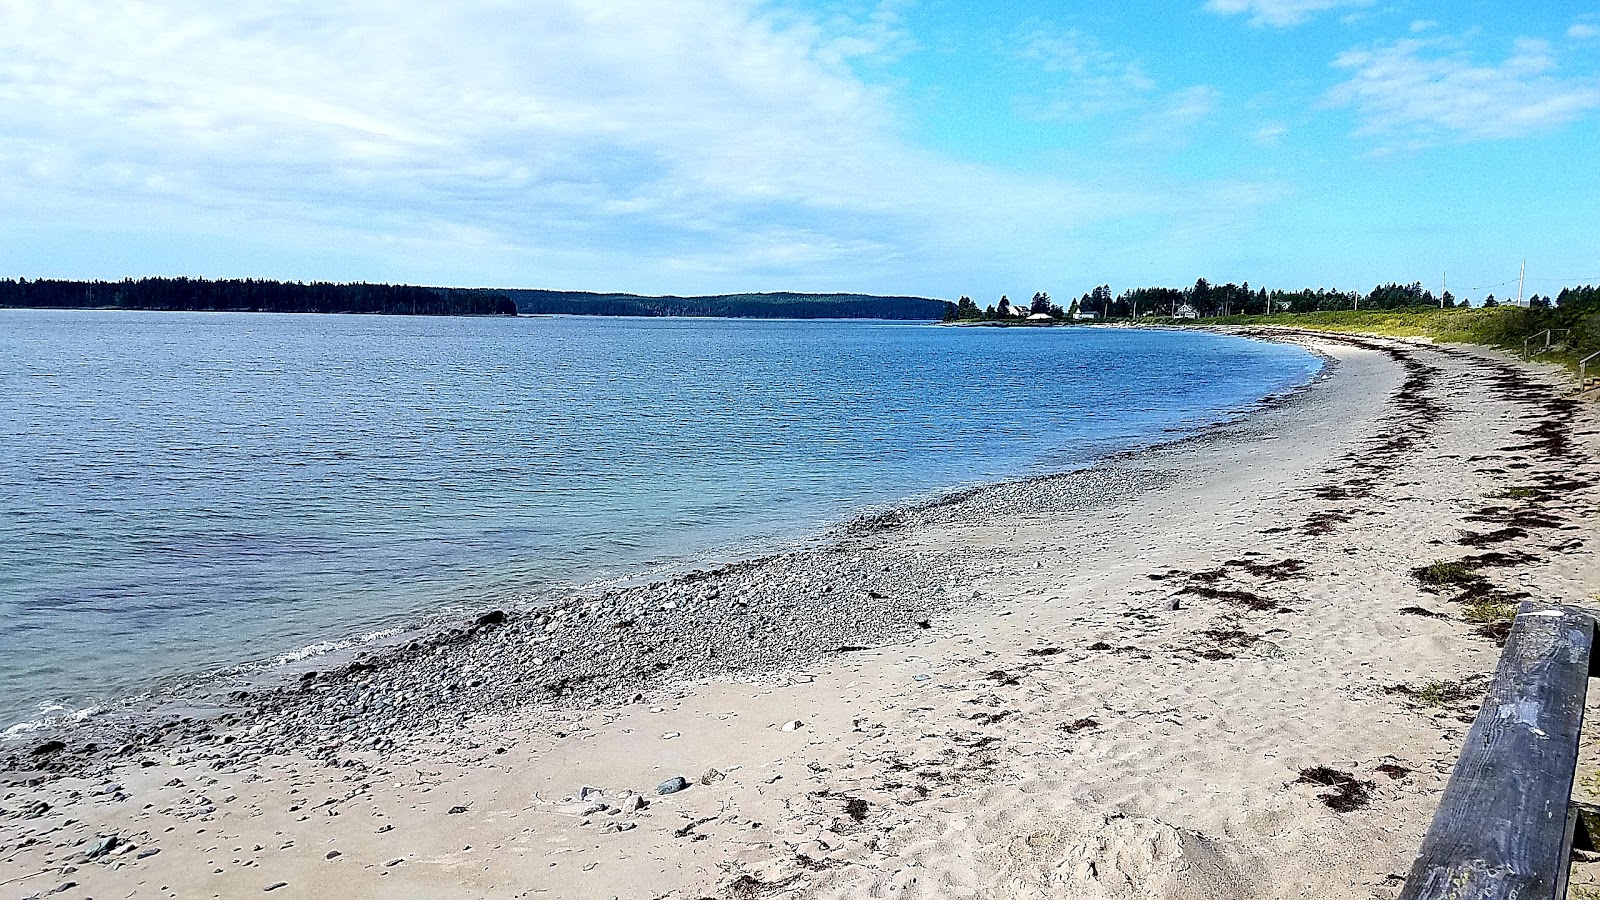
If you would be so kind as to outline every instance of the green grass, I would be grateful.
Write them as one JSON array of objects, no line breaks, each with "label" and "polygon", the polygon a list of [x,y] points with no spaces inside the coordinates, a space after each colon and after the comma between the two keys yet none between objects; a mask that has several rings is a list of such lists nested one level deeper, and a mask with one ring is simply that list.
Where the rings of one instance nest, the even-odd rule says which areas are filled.
[{"label": "green grass", "polygon": [[1520,604],[1513,602],[1503,602],[1487,599],[1475,599],[1467,603],[1463,610],[1463,618],[1469,622],[1482,625],[1508,623],[1515,619]]},{"label": "green grass", "polygon": [[1433,680],[1425,683],[1415,690],[1414,695],[1419,704],[1429,707],[1442,707],[1473,696],[1473,691],[1463,683],[1441,680]]},{"label": "green grass", "polygon": [[1476,581],[1479,577],[1473,567],[1460,561],[1437,560],[1425,566],[1418,567],[1413,570],[1413,575],[1425,584],[1434,585],[1464,584]]},{"label": "green grass", "polygon": [[1456,309],[1417,307],[1391,310],[1351,310],[1220,317],[1198,320],[1140,319],[1151,324],[1202,324],[1255,326],[1280,326],[1398,338],[1428,338],[1436,341],[1485,344],[1521,353],[1526,338],[1548,327],[1569,328],[1568,345],[1539,355],[1535,358],[1575,369],[1578,359],[1600,347],[1600,316],[1586,310],[1558,311],[1511,307]]}]

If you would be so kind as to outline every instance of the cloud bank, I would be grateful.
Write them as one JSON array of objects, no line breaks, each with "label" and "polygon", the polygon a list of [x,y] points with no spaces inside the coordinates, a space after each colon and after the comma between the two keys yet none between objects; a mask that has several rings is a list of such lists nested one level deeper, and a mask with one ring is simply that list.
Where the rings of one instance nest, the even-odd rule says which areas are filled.
[{"label": "cloud bank", "polygon": [[1361,120],[1357,133],[1375,138],[1384,149],[1417,148],[1444,140],[1471,141],[1519,137],[1551,131],[1577,119],[1600,106],[1600,82],[1594,77],[1564,77],[1558,74],[1555,50],[1545,41],[1519,37],[1505,60],[1497,64],[1479,64],[1452,39],[1409,39],[1341,53],[1333,65],[1348,74],[1348,79],[1331,90],[1327,99],[1332,106],[1354,108]]},{"label": "cloud bank", "polygon": [[395,277],[689,290],[747,287],[895,286],[889,275],[924,263],[931,277],[906,289],[932,290],[943,274],[1049,253],[1070,235],[1111,218],[1145,215],[1184,198],[993,169],[921,151],[900,138],[891,99],[851,71],[852,60],[904,50],[892,9],[879,7],[862,19],[815,19],[742,0],[555,0],[524,6],[488,0],[435,4],[290,0],[234,6],[195,0],[14,0],[0,8],[0,189],[16,199],[20,220],[88,223],[109,233],[165,230],[155,243],[182,244],[190,231],[226,245],[294,244],[321,257],[398,272]]}]

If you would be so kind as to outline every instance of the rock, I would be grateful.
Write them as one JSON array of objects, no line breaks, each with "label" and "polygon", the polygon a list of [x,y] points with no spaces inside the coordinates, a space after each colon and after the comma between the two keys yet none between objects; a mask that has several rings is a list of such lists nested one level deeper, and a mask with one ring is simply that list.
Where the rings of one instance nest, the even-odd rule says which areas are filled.
[{"label": "rock", "polygon": [[117,835],[111,835],[103,838],[87,853],[87,859],[96,859],[104,855],[112,850],[119,844],[120,840]]},{"label": "rock", "polygon": [[404,862],[404,858],[394,858],[384,863],[384,867],[386,868],[395,866]]},{"label": "rock", "polygon": [[581,788],[578,796],[580,800],[588,800],[595,797],[605,797],[605,792],[603,789],[586,785]]},{"label": "rock", "polygon": [[469,812],[469,807],[464,805],[458,805],[448,809],[448,814],[463,814]]},{"label": "rock", "polygon": [[602,827],[601,833],[606,834],[611,834],[623,832],[637,828],[637,823],[630,821],[622,821],[620,822],[611,822]]},{"label": "rock", "polygon": [[474,627],[492,627],[502,625],[506,620],[506,615],[504,611],[500,610],[493,610],[483,614],[476,619],[474,623]]},{"label": "rock", "polygon": [[665,740],[670,740],[681,736],[681,732],[671,731],[663,734],[662,739]]},{"label": "rock", "polygon": [[335,850],[331,850],[325,855],[325,859],[331,860],[342,856],[341,851]]},{"label": "rock", "polygon": [[160,852],[159,848],[147,848],[136,855],[135,859],[143,859],[151,857],[159,853]]},{"label": "rock", "polygon": [[658,794],[663,795],[667,795],[679,792],[688,788],[690,784],[683,776],[676,776],[660,783],[657,787]]},{"label": "rock", "polygon": [[780,729],[786,732],[790,732],[798,730],[804,726],[803,722],[799,720],[793,720],[783,724]]},{"label": "rock", "polygon": [[919,682],[924,682],[930,680],[931,676],[924,674],[918,674],[913,676],[913,680]]},{"label": "rock", "polygon": [[719,782],[725,779],[727,775],[715,768],[711,768],[700,776],[699,783],[704,786],[708,786],[714,783]]},{"label": "rock", "polygon": [[648,805],[648,801],[641,795],[630,795],[621,801],[620,808],[622,812],[629,813],[636,812],[645,809]]},{"label": "rock", "polygon": [[271,892],[288,886],[288,882],[276,882],[264,888],[264,892]]},{"label": "rock", "polygon": [[48,894],[60,894],[77,886],[76,882],[67,881],[62,883],[48,892]]},{"label": "rock", "polygon": [[66,745],[63,741],[57,740],[52,740],[41,743],[31,751],[33,756],[42,756],[54,754],[66,749]]}]

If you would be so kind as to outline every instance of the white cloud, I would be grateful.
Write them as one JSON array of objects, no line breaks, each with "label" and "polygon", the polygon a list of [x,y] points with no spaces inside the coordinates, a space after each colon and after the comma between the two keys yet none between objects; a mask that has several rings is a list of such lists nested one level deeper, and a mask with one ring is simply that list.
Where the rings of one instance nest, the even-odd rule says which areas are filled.
[{"label": "white cloud", "polygon": [[1165,92],[1136,59],[1106,48],[1093,37],[1072,29],[1037,28],[1016,39],[1016,55],[1036,71],[1037,90],[1016,99],[1021,115],[1036,121],[1076,123],[1103,118],[1114,119],[1107,127],[1131,144],[1178,146],[1188,143],[1190,130],[1213,114],[1222,94],[1210,85],[1197,85]]},{"label": "white cloud", "polygon": [[1289,27],[1304,23],[1319,13],[1338,9],[1370,6],[1375,0],[1208,0],[1204,7],[1211,12],[1226,15],[1248,14],[1250,24],[1257,26]]},{"label": "white cloud", "polygon": [[1039,28],[1021,36],[1017,42],[1017,55],[1037,68],[1047,78],[1047,87],[1039,95],[1026,98],[1023,103],[1024,113],[1037,120],[1080,120],[1134,107],[1156,90],[1156,84],[1136,62],[1106,49],[1092,36],[1070,29]]},{"label": "white cloud", "polygon": [[[1061,252],[1069,236],[1119,217],[1159,215],[1167,188],[1087,187],[1068,178],[1013,174],[921,151],[900,138],[888,96],[856,75],[851,66],[908,49],[892,5],[877,6],[864,18],[785,15],[753,0],[554,0],[526,6],[486,0],[423,5],[394,0],[355,4],[310,0],[225,5],[202,0],[7,0],[0,9],[0,189],[9,207],[0,234],[0,262],[37,273],[20,254],[52,229],[119,236],[161,249],[146,258],[192,260],[199,245],[240,247],[232,256],[209,255],[208,273],[375,277],[671,290],[875,284],[902,289],[907,271],[955,272],[979,259],[994,267]],[[228,270],[246,251],[251,259],[314,259],[323,269]],[[80,254],[92,260],[99,251],[80,238]],[[1033,223],[1025,236],[1013,233],[1018,218]]]},{"label": "white cloud", "polygon": [[[902,137],[892,96],[858,74],[914,49],[892,3],[810,17],[754,0],[549,0],[529,5],[483,0],[424,5],[404,0],[283,0],[221,5],[207,0],[2,0],[0,21],[0,268],[28,275],[204,274],[350,278],[680,292],[768,288],[957,292],[1027,272],[1058,279],[1103,246],[1136,256],[1125,235],[1135,227],[1157,247],[1188,214],[1216,206],[1219,191],[1247,206],[1274,202],[1278,194],[1253,183],[1184,182],[1131,175],[1088,183],[1063,174],[1016,173],[922,150]],[[1149,95],[1147,108],[1189,121],[1203,112],[1207,97],[1154,93],[1145,75],[1101,52],[1082,68],[1062,57],[1040,56],[1042,66],[1104,83],[1074,108],[1080,112],[1115,104],[1118,91]]]},{"label": "white cloud", "polygon": [[1600,26],[1590,24],[1582,22],[1577,22],[1570,26],[1565,35],[1570,38],[1582,40],[1592,39],[1600,36]]},{"label": "white cloud", "polygon": [[1439,27],[1439,23],[1434,20],[1415,20],[1410,24],[1409,29],[1412,33],[1419,33]]},{"label": "white cloud", "polygon": [[1286,124],[1274,122],[1262,126],[1251,134],[1250,138],[1253,143],[1264,146],[1276,145],[1289,132]]},{"label": "white cloud", "polygon": [[1506,60],[1496,65],[1478,64],[1452,41],[1409,39],[1341,53],[1333,65],[1349,73],[1349,79],[1329,92],[1327,99],[1332,106],[1354,108],[1362,121],[1357,133],[1378,138],[1384,149],[1415,148],[1444,139],[1475,140],[1506,138],[1558,128],[1600,106],[1600,81],[1591,74],[1586,77],[1559,77],[1554,52],[1548,42],[1520,37]]}]

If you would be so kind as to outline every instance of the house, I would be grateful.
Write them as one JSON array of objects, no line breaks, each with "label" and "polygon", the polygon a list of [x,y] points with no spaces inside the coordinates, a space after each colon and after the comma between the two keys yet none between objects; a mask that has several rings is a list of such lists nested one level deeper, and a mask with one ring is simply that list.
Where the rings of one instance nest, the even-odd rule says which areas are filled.
[{"label": "house", "polygon": [[1012,317],[1021,318],[1025,319],[1029,317],[1029,308],[1013,304],[1002,308],[1005,313]]},{"label": "house", "polygon": [[1182,319],[1199,319],[1199,313],[1197,309],[1187,302],[1178,306],[1175,310],[1173,316]]},{"label": "house", "polygon": [[1053,317],[1046,313],[1035,313],[1027,316],[1027,321],[1052,321]]},{"label": "house", "polygon": [[1097,318],[1097,314],[1093,311],[1080,309],[1073,314],[1073,318],[1077,320],[1092,320]]}]

